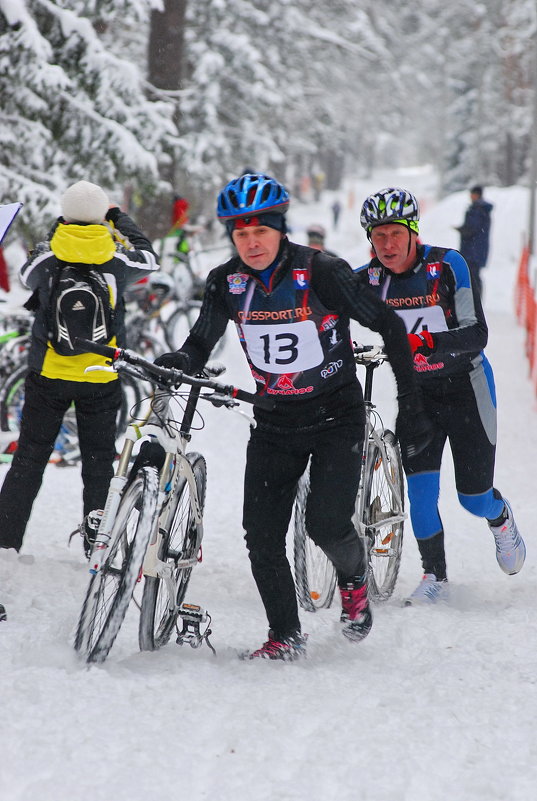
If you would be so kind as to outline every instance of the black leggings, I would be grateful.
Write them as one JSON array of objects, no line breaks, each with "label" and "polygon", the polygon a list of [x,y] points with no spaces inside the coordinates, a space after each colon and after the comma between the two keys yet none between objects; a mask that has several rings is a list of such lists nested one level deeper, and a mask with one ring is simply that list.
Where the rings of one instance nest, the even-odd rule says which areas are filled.
[{"label": "black leggings", "polygon": [[119,380],[101,384],[47,379],[35,373],[29,373],[25,383],[25,396],[18,447],[0,492],[0,547],[20,549],[33,504],[41,486],[43,474],[58,435],[64,415],[73,401],[75,406],[82,465],[83,495],[83,511],[85,515],[94,508],[103,508],[113,470],[117,413],[121,403],[121,389]]},{"label": "black leggings", "polygon": [[294,581],[286,554],[286,538],[298,481],[311,457],[310,483],[311,489],[306,512],[306,522],[309,535],[325,552],[336,568],[340,585],[365,572],[364,549],[351,521],[359,483],[364,425],[363,405],[354,410],[353,422],[327,424],[308,430],[288,430],[285,434],[267,431],[260,428],[253,430],[248,447],[245,477],[243,525],[253,575],[266,611],[269,626],[278,640],[301,630]]}]

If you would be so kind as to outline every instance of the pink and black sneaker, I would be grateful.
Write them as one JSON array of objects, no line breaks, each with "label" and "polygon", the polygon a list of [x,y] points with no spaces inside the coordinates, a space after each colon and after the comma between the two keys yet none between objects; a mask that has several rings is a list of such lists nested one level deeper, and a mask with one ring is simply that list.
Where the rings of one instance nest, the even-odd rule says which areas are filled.
[{"label": "pink and black sneaker", "polygon": [[269,631],[269,639],[258,649],[252,652],[246,652],[240,656],[244,659],[265,659],[287,661],[294,661],[306,656],[306,645],[307,635],[303,635],[298,632],[292,636],[280,639],[275,638],[272,631]]},{"label": "pink and black sneaker", "polygon": [[341,621],[344,625],[342,629],[343,635],[352,641],[359,641],[364,639],[369,633],[372,627],[373,619],[372,614],[367,595],[367,584],[365,583],[357,587],[352,582],[343,587],[339,588],[341,596],[342,606]]}]

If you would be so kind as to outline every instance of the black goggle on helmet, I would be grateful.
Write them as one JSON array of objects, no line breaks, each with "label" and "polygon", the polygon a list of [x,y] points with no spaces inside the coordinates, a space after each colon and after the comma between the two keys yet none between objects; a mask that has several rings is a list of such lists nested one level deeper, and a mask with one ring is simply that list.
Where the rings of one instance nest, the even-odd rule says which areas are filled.
[{"label": "black goggle on helmet", "polygon": [[217,217],[223,222],[237,218],[245,217],[267,212],[275,212],[284,215],[289,206],[289,195],[284,186],[268,175],[262,174],[246,174],[229,182],[219,194],[217,204]]},{"label": "black goggle on helmet", "polygon": [[369,238],[372,228],[389,223],[398,223],[406,225],[412,232],[419,233],[419,224],[420,214],[418,201],[413,194],[404,189],[391,187],[381,190],[369,196],[364,202],[361,210],[360,221],[362,226],[366,231]]}]

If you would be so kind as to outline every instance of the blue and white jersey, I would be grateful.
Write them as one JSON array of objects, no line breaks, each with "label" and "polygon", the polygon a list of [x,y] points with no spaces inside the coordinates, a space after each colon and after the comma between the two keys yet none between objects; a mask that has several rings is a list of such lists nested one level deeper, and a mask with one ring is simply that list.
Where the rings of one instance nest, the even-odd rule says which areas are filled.
[{"label": "blue and white jersey", "polygon": [[414,357],[414,367],[421,380],[473,371],[486,363],[483,351],[487,341],[488,331],[479,296],[473,289],[468,264],[457,250],[421,245],[418,250],[419,257],[415,266],[403,274],[396,274],[385,268],[377,258],[356,270],[363,282],[372,288],[382,300],[402,318],[408,333],[419,333],[425,330],[435,334],[436,351],[428,357],[418,353]]}]

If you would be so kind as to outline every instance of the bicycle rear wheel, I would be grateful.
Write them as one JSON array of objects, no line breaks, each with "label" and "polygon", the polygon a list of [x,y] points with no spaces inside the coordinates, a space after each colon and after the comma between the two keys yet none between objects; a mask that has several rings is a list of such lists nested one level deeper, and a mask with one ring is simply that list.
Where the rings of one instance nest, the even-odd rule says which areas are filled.
[{"label": "bicycle rear wheel", "polygon": [[294,513],[294,563],[296,592],[301,607],[307,611],[314,612],[322,608],[327,608],[331,605],[337,583],[337,576],[334,567],[324,552],[312,541],[307,532],[305,520],[306,505],[310,487],[309,480],[309,468],[301,478],[298,485]]},{"label": "bicycle rear wheel", "polygon": [[[149,576],[145,578],[141,607],[139,630],[139,645],[141,650],[155,650],[166,644],[169,640],[176,622],[179,608],[185,597],[193,567],[198,557],[197,528],[193,508],[193,501],[188,482],[182,477],[172,499],[174,507],[168,532],[163,532],[158,557],[170,570],[175,589],[175,597],[171,597],[162,574],[157,577]],[[190,452],[187,457],[192,467],[196,485],[199,505],[203,514],[206,489],[206,464],[202,455]]]},{"label": "bicycle rear wheel", "polygon": [[[404,521],[389,523],[389,519],[402,514],[404,510],[404,476],[399,447],[394,434],[387,429],[382,435],[386,451],[386,460],[378,446],[371,442],[368,456],[369,472],[364,478],[364,520],[369,557],[368,574],[368,593],[371,600],[376,601],[387,600],[393,593],[398,575],[402,553]],[[374,529],[366,527],[373,525]]]},{"label": "bicycle rear wheel", "polygon": [[158,515],[158,471],[153,467],[143,467],[124,491],[113,526],[106,558],[100,571],[91,578],[79,621],[75,639],[75,649],[85,655],[87,662],[103,662],[111,649],[122,624],[139,578],[145,553]]}]

